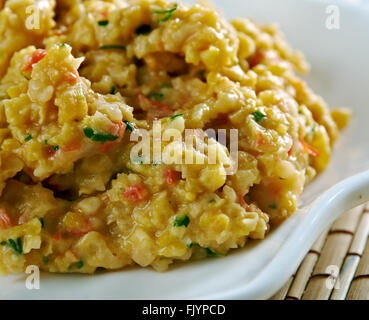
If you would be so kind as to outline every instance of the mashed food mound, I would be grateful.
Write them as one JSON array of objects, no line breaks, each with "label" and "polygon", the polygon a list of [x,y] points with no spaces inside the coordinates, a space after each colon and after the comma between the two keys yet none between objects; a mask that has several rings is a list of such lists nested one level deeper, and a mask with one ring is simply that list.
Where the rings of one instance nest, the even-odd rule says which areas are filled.
[{"label": "mashed food mound", "polygon": [[[333,145],[350,114],[346,109],[330,110],[321,97],[317,96],[297,74],[307,72],[309,67],[301,53],[290,48],[276,25],[261,25],[249,19],[237,19],[229,22],[215,9],[207,5],[192,6],[160,0],[9,0],[0,2],[0,274],[20,273],[29,265],[36,265],[45,271],[93,273],[97,268],[118,269],[134,264],[162,271],[175,261],[225,255],[230,249],[243,247],[248,239],[263,239],[271,226],[277,225],[295,211],[298,199],[305,185],[327,166]],[[194,143],[188,144],[176,139],[162,139],[158,149],[166,160],[175,151],[181,150],[179,162],[155,161],[141,152],[131,157],[140,142],[131,138],[138,132],[145,132],[151,148],[156,135],[155,125],[160,125],[159,136],[175,130],[183,140],[190,137]],[[208,129],[237,133],[236,167],[228,143],[222,143],[208,134]],[[202,161],[193,164],[182,160],[194,157]],[[210,159],[214,152],[217,156],[215,163]]]}]

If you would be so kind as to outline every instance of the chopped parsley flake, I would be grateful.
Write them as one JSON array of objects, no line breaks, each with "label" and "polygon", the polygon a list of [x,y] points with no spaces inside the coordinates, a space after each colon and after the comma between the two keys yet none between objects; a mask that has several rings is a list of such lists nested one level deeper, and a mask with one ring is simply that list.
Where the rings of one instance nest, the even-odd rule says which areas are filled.
[{"label": "chopped parsley flake", "polygon": [[45,146],[46,145],[48,145],[48,140],[46,138],[44,141]]},{"label": "chopped parsley flake", "polygon": [[45,223],[43,218],[39,218],[39,220],[41,223],[42,228],[46,227],[45,226]]},{"label": "chopped parsley flake", "polygon": [[165,22],[169,20],[172,16],[175,11],[177,10],[178,6],[176,3],[172,9],[164,10],[158,10],[154,11],[154,13],[159,14],[166,14],[165,17],[160,20],[159,19],[159,23]]},{"label": "chopped parsley flake", "polygon": [[63,47],[70,46],[70,43],[64,43],[60,46]]},{"label": "chopped parsley flake", "polygon": [[126,120],[122,121],[126,124],[126,130],[130,131],[132,132],[134,128],[131,122],[130,122]]},{"label": "chopped parsley flake", "polygon": [[182,216],[177,216],[175,219],[175,221],[173,225],[175,227],[179,227],[183,226],[188,227],[188,226],[190,222],[190,218],[186,215]]},{"label": "chopped parsley flake", "polygon": [[175,115],[170,118],[172,121],[177,118],[182,116],[185,114],[177,114],[179,115]]},{"label": "chopped parsley flake", "polygon": [[276,203],[273,203],[269,205],[268,208],[273,209],[277,209],[278,207]]},{"label": "chopped parsley flake", "polygon": [[21,72],[22,76],[27,80],[30,80],[30,77],[28,76],[23,72]]},{"label": "chopped parsley flake", "polygon": [[208,202],[211,203],[215,203],[217,201],[214,199],[212,199]]},{"label": "chopped parsley flake", "polygon": [[114,86],[113,85],[110,91],[110,94],[115,94],[116,92],[116,87]]},{"label": "chopped parsley flake", "polygon": [[45,265],[49,263],[49,258],[45,256],[43,258],[43,262]]},{"label": "chopped parsley flake", "polygon": [[214,257],[218,255],[215,253],[215,252],[208,248],[205,248],[206,252],[208,255]]},{"label": "chopped parsley flake", "polygon": [[31,134],[27,133],[24,140],[26,141],[26,142],[31,140],[33,138]]},{"label": "chopped parsley flake", "polygon": [[144,24],[142,25],[137,28],[136,27],[135,33],[138,35],[145,35],[150,33],[152,29],[150,25],[146,24]]},{"label": "chopped parsley flake", "polygon": [[84,127],[84,132],[85,136],[93,141],[98,142],[104,143],[108,141],[113,141],[119,138],[117,137],[119,136],[108,133],[102,132],[98,132],[92,128],[86,127],[85,129]]},{"label": "chopped parsley flake", "polygon": [[154,100],[159,101],[163,99],[164,95],[165,94],[159,93],[152,93],[148,95],[148,98]]},{"label": "chopped parsley flake", "polygon": [[0,241],[0,245],[5,246],[8,244],[6,241],[2,241],[1,243]]},{"label": "chopped parsley flake", "polygon": [[162,84],[162,88],[171,88],[171,84],[166,82]]},{"label": "chopped parsley flake", "polygon": [[191,243],[186,244],[187,247],[190,248],[191,248],[195,245],[197,244],[191,242]]},{"label": "chopped parsley flake", "polygon": [[76,269],[81,269],[84,265],[83,261],[81,260],[78,261],[70,265],[68,269],[70,270],[71,269],[78,268]]},{"label": "chopped parsley flake", "polygon": [[256,122],[259,122],[265,117],[267,116],[262,113],[263,112],[258,111],[256,111],[253,113],[252,114],[254,117]]},{"label": "chopped parsley flake", "polygon": [[125,51],[126,50],[125,46],[121,45],[102,45],[104,46],[100,46],[99,49],[102,50],[116,49]]},{"label": "chopped parsley flake", "polygon": [[202,78],[206,77],[205,76],[206,71],[204,70],[200,70],[198,73],[198,75]]},{"label": "chopped parsley flake", "polygon": [[84,264],[82,260],[81,260],[77,262],[76,261],[76,266],[79,270],[80,269],[82,268]]},{"label": "chopped parsley flake", "polygon": [[55,145],[57,146],[53,146],[54,151],[57,152],[59,150],[59,146]]},{"label": "chopped parsley flake", "polygon": [[98,21],[98,25],[101,26],[106,26],[110,23],[109,22],[108,20],[100,20],[102,21]]},{"label": "chopped parsley flake", "polygon": [[8,241],[9,246],[13,248],[17,254],[21,255],[23,253],[22,242],[21,238],[19,236],[15,242],[11,237]]}]

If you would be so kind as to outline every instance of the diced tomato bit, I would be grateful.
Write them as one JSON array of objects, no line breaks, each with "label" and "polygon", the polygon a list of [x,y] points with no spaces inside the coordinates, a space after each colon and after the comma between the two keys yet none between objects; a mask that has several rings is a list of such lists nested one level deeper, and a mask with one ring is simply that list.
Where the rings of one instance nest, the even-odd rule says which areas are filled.
[{"label": "diced tomato bit", "polygon": [[166,104],[156,101],[152,100],[148,98],[144,95],[140,93],[138,96],[138,100],[140,105],[145,104],[143,103],[148,103],[155,108],[161,111],[170,113],[173,112],[172,108]]},{"label": "diced tomato bit", "polygon": [[258,148],[264,145],[265,143],[265,141],[263,135],[259,132],[257,137],[256,144],[256,148]]},{"label": "diced tomato bit", "polygon": [[128,186],[123,192],[123,197],[129,200],[134,203],[138,203],[143,201],[146,200],[146,191],[142,185],[140,184],[133,184],[135,185]]},{"label": "diced tomato bit", "polygon": [[249,58],[248,61],[250,68],[252,68],[257,65],[260,64],[265,57],[265,53],[263,51],[259,50],[255,52],[254,55]]},{"label": "diced tomato bit", "polygon": [[56,152],[57,152],[54,148],[53,146],[48,146],[46,149],[47,155],[50,159],[51,157],[55,156]]},{"label": "diced tomato bit", "polygon": [[12,226],[11,220],[10,218],[4,209],[0,209],[0,229],[4,229],[8,228]]},{"label": "diced tomato bit", "polygon": [[247,210],[249,209],[249,206],[246,202],[244,198],[244,195],[243,194],[239,194],[238,196],[239,200],[241,206]]},{"label": "diced tomato bit", "polygon": [[109,141],[99,145],[99,149],[101,152],[105,152],[112,148],[117,142],[121,141],[125,133],[126,125],[124,122],[114,122],[114,123],[109,130],[109,134],[110,133],[119,137],[118,139],[113,141]]},{"label": "diced tomato bit", "polygon": [[76,259],[79,259],[79,254],[74,250],[72,249],[70,250],[73,255]]},{"label": "diced tomato bit", "polygon": [[77,71],[73,70],[65,73],[62,77],[61,82],[66,82],[71,85],[75,84],[77,82],[78,76],[78,75]]},{"label": "diced tomato bit", "polygon": [[173,186],[179,179],[179,173],[174,170],[173,170],[169,168],[165,168],[163,173],[165,181],[169,186]]},{"label": "diced tomato bit", "polygon": [[61,150],[64,152],[68,152],[80,150],[82,146],[82,144],[78,143],[72,143],[74,142],[67,144],[61,147]]},{"label": "diced tomato bit", "polygon": [[55,241],[59,241],[60,240],[62,235],[61,232],[57,232],[57,233],[53,235],[52,239]]},{"label": "diced tomato bit", "polygon": [[299,139],[299,140],[304,149],[306,153],[310,154],[312,156],[317,157],[321,155],[321,152],[314,147],[310,145],[302,138]]},{"label": "diced tomato bit", "polygon": [[288,156],[290,157],[292,155],[294,144],[292,144],[292,145],[288,152]]},{"label": "diced tomato bit", "polygon": [[32,71],[33,67],[33,65],[37,63],[45,57],[47,53],[47,50],[41,49],[37,49],[29,59],[28,63],[23,67],[22,71],[27,73]]},{"label": "diced tomato bit", "polygon": [[78,229],[74,229],[68,230],[69,233],[75,236],[77,236],[79,237],[84,235],[88,233],[93,230],[90,222],[88,218],[86,217],[84,220],[84,225],[83,227]]},{"label": "diced tomato bit", "polygon": [[122,139],[125,133],[126,125],[124,122],[114,122],[114,123],[110,129],[109,132],[114,135],[118,135],[119,136],[119,140]]},{"label": "diced tomato bit", "polygon": [[108,18],[109,11],[108,10],[104,10],[106,11],[101,12],[102,17],[106,19],[107,18]]}]

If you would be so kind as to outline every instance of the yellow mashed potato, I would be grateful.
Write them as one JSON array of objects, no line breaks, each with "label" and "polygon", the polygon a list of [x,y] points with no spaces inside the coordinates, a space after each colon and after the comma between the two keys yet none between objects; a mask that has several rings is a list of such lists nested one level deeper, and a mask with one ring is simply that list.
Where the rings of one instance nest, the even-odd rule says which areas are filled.
[{"label": "yellow mashed potato", "polygon": [[[294,212],[300,194],[307,183],[328,165],[333,143],[351,115],[346,109],[329,110],[322,98],[316,95],[296,73],[308,71],[309,67],[300,53],[290,48],[276,25],[261,25],[249,19],[226,20],[214,8],[204,5],[189,6],[160,0],[9,0],[0,2],[0,274],[22,272],[28,264],[52,272],[75,272],[92,273],[98,268],[117,269],[134,264],[164,270],[176,260],[225,255],[230,249],[243,247],[248,239],[263,239],[272,224],[278,224]],[[232,166],[229,149],[219,143],[183,148],[183,156],[197,154],[204,164],[166,164],[129,156],[136,144],[129,138],[136,130],[146,129],[152,137],[153,119],[160,121],[162,131],[175,128],[183,137],[186,129],[238,129],[238,170],[232,175],[226,175],[226,168]],[[161,144],[163,155],[181,146],[169,141]],[[216,164],[208,161],[211,147],[219,151]]]}]

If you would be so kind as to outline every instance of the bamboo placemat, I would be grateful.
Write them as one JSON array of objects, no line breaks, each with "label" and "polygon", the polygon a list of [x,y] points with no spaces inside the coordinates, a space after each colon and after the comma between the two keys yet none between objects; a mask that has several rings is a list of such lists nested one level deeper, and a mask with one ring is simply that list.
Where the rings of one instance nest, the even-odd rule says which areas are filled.
[{"label": "bamboo placemat", "polygon": [[369,243],[368,239],[369,233],[369,203],[353,209],[347,212],[334,222],[334,224],[319,237],[303,260],[295,274],[287,282],[271,299],[278,300],[369,300]]}]

